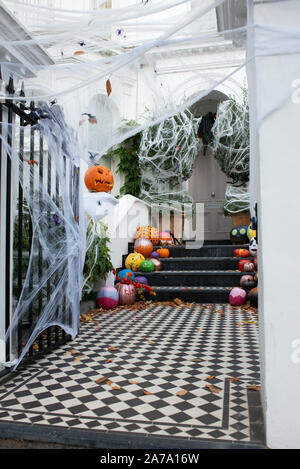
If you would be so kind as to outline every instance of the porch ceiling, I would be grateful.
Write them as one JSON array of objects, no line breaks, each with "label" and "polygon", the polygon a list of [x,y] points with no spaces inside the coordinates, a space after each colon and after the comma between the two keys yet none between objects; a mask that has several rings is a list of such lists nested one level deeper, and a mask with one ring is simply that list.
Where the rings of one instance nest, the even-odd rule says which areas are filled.
[{"label": "porch ceiling", "polygon": [[52,59],[47,53],[32,37],[2,3],[0,6],[0,37],[1,43],[0,50],[0,63],[4,68],[19,78],[26,78],[36,76],[36,66],[50,65],[54,63]]}]

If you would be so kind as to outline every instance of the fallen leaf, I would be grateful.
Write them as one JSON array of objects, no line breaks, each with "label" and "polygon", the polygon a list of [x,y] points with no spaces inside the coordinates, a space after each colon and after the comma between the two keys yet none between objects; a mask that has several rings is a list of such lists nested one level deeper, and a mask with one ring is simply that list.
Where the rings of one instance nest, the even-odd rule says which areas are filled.
[{"label": "fallen leaf", "polygon": [[79,355],[81,356],[77,356],[74,360],[74,362],[79,362],[83,357],[84,359],[84,355]]},{"label": "fallen leaf", "polygon": [[212,375],[205,378],[207,380],[211,380],[215,378],[216,377]]},{"label": "fallen leaf", "polygon": [[96,383],[100,384],[108,380],[108,378],[106,377],[102,377],[98,379],[97,378]]},{"label": "fallen leaf", "polygon": [[129,383],[132,384],[140,384],[136,381],[132,380],[128,380]]},{"label": "fallen leaf", "polygon": [[112,389],[116,390],[120,390],[122,389],[118,386],[112,386]]},{"label": "fallen leaf", "polygon": [[176,298],[173,300],[176,305],[183,305],[182,299],[181,301],[179,298]]},{"label": "fallen leaf", "polygon": [[211,392],[215,393],[219,393],[220,391],[221,390],[211,385],[208,385],[208,384],[204,387],[208,388]]},{"label": "fallen leaf", "polygon": [[70,352],[71,354],[75,354],[80,353],[74,349],[73,348]]},{"label": "fallen leaf", "polygon": [[118,347],[109,346],[107,350],[110,351],[118,351],[121,349]]},{"label": "fallen leaf", "polygon": [[148,391],[143,389],[144,390],[142,390],[145,395],[152,395],[152,393]]},{"label": "fallen leaf", "polygon": [[107,95],[109,96],[111,94],[112,90],[111,83],[109,79],[106,81],[106,87]]},{"label": "fallen leaf", "polygon": [[106,384],[110,386],[112,385],[112,381],[108,380]]},{"label": "fallen leaf", "polygon": [[261,389],[261,387],[257,386],[248,386],[248,389],[256,391],[260,391]]},{"label": "fallen leaf", "polygon": [[113,361],[113,359],[111,358],[107,360],[106,359],[105,363],[109,363]]},{"label": "fallen leaf", "polygon": [[188,390],[184,390],[184,389],[179,391],[175,394],[178,396],[183,396],[188,393]]},{"label": "fallen leaf", "polygon": [[242,378],[238,377],[233,377],[228,379],[230,380],[228,381],[233,382],[238,381]]},{"label": "fallen leaf", "polygon": [[191,359],[192,362],[200,362],[204,360],[201,359]]}]

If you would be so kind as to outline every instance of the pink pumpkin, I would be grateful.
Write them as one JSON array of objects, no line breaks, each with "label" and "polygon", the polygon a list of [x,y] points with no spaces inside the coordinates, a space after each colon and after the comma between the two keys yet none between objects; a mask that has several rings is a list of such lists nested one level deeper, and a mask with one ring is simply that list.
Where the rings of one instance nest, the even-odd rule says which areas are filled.
[{"label": "pink pumpkin", "polygon": [[247,296],[247,294],[245,290],[239,287],[234,287],[231,291],[229,295],[229,301],[231,305],[236,306],[240,306],[244,304],[246,300]]}]

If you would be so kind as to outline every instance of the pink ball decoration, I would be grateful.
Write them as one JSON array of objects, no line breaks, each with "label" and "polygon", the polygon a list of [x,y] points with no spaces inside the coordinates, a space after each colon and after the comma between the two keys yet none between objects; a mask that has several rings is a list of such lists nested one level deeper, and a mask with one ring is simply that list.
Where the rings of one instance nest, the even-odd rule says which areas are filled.
[{"label": "pink ball decoration", "polygon": [[119,299],[119,294],[116,288],[108,286],[104,287],[102,287],[99,291],[97,295],[97,299],[96,301],[98,306],[106,309],[110,309],[113,308],[118,305]]},{"label": "pink ball decoration", "polygon": [[246,300],[247,296],[247,294],[245,290],[239,287],[234,287],[231,291],[229,295],[229,301],[231,305],[236,306],[240,306],[244,304]]}]

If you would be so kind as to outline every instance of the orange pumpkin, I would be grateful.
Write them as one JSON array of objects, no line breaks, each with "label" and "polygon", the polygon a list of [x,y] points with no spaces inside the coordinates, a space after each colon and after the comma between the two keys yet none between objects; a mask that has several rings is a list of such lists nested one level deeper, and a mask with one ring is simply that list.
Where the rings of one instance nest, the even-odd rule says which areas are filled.
[{"label": "orange pumpkin", "polygon": [[88,169],[85,174],[84,178],[85,184],[88,190],[92,191],[101,192],[110,192],[114,185],[114,180],[113,176],[111,172],[107,167],[99,165],[100,166],[93,166]]},{"label": "orange pumpkin", "polygon": [[159,257],[164,258],[170,257],[169,256],[170,254],[169,249],[163,248],[159,249],[156,250],[156,251],[159,255]]}]

